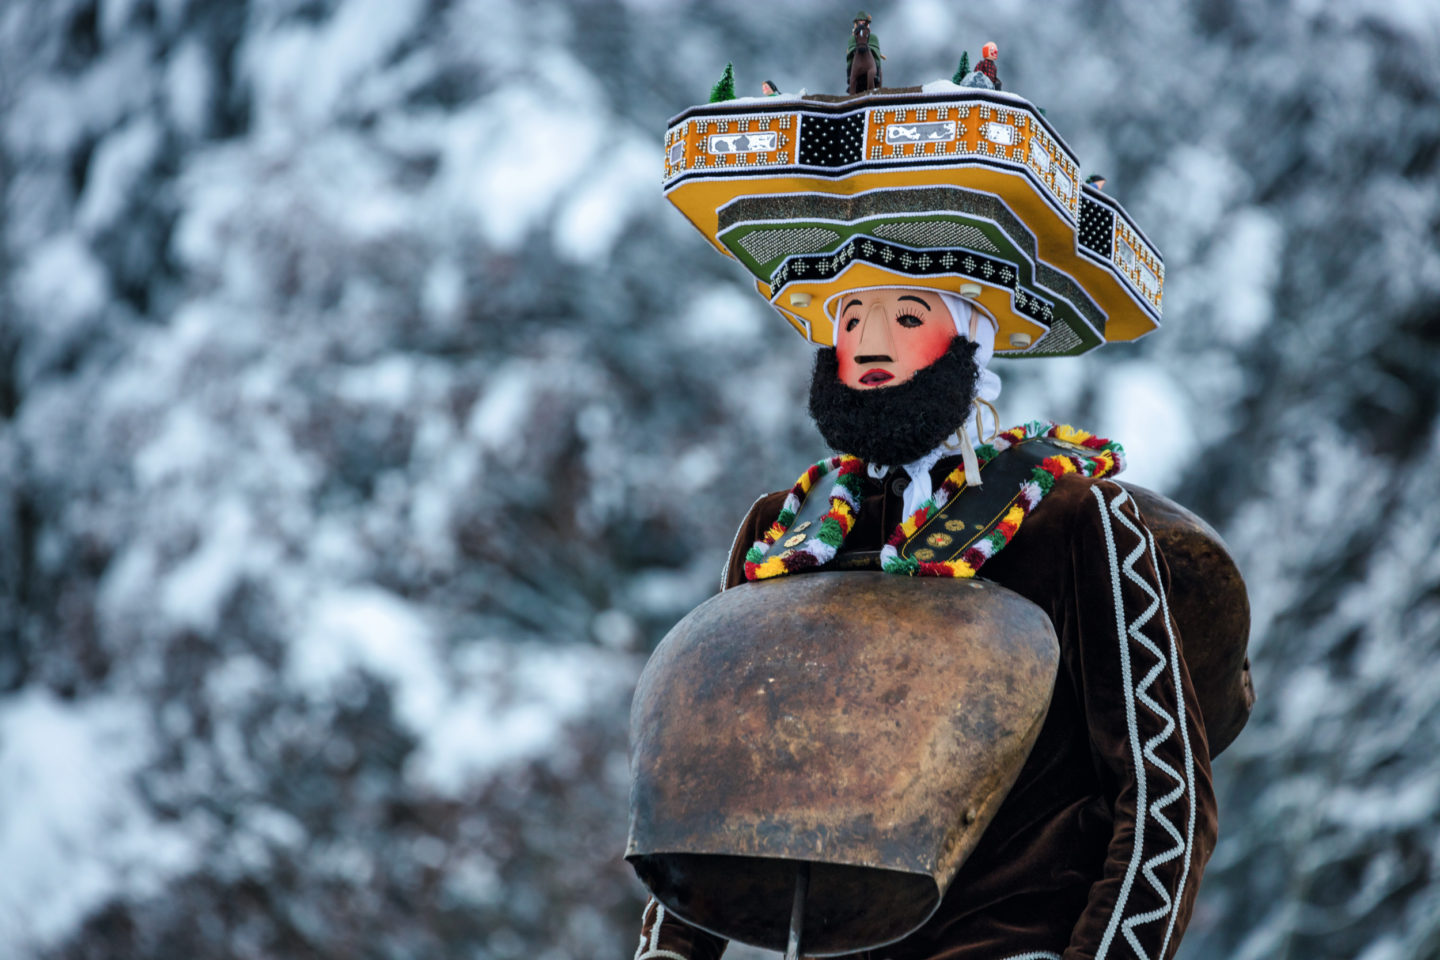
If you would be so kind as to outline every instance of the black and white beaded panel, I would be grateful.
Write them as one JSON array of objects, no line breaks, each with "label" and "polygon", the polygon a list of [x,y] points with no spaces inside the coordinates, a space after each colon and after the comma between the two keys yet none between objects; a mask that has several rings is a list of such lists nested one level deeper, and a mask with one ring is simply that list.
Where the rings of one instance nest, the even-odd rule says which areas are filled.
[{"label": "black and white beaded panel", "polygon": [[1096,253],[1108,261],[1113,254],[1114,213],[1104,205],[1082,196],[1080,205],[1079,226],[1079,242],[1081,246]]},{"label": "black and white beaded panel", "polygon": [[782,256],[827,250],[840,239],[840,234],[833,230],[814,226],[793,227],[754,231],[740,238],[739,246],[759,264],[763,266]]},{"label": "black and white beaded panel", "polygon": [[826,280],[844,271],[852,261],[872,263],[893,272],[914,276],[957,275],[969,277],[1012,290],[1014,311],[1050,327],[1056,312],[1053,304],[1019,282],[1019,275],[1014,265],[1002,259],[989,257],[968,249],[943,249],[915,250],[861,234],[852,238],[833,253],[795,255],[787,258],[771,276],[770,285],[777,292],[790,283],[813,279]]},{"label": "black and white beaded panel", "polygon": [[862,111],[845,116],[835,117],[805,114],[800,125],[799,164],[825,167],[838,167],[862,161],[865,116]]}]

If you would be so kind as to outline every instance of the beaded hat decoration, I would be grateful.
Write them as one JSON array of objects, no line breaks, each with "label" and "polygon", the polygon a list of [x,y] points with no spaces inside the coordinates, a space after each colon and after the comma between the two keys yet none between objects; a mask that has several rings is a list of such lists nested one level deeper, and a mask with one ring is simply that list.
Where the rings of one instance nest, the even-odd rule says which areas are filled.
[{"label": "beaded hat decoration", "polygon": [[833,344],[835,295],[849,289],[885,286],[920,287],[961,294],[997,320],[996,356],[1075,356],[1111,341],[1134,340],[1159,326],[1165,267],[1159,253],[1116,200],[1083,180],[1075,154],[1033,103],[1012,93],[937,81],[921,87],[891,88],[851,97],[783,95],[732,100],[691,107],[672,119],[666,132],[663,188],[667,197],[720,252],[740,262],[755,279],[757,291],[803,336],[821,346]]}]

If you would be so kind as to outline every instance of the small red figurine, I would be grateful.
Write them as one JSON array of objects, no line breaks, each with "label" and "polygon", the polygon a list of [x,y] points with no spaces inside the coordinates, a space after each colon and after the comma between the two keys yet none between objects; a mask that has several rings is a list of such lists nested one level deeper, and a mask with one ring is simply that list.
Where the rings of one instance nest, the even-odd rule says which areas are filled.
[{"label": "small red figurine", "polygon": [[976,71],[981,73],[989,79],[997,90],[1003,89],[999,79],[995,62],[998,57],[998,46],[992,41],[984,44],[982,48],[982,58],[976,66]]}]

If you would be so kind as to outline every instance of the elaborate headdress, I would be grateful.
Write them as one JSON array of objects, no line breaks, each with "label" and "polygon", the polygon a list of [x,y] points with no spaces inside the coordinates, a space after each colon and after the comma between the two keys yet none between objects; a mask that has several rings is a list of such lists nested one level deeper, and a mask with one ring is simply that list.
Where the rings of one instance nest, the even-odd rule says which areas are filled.
[{"label": "elaborate headdress", "polygon": [[671,120],[665,139],[664,188],[666,195],[719,251],[740,261],[756,279],[756,288],[793,327],[816,344],[833,344],[835,296],[844,290],[886,286],[926,287],[962,296],[996,320],[995,353],[999,356],[1077,356],[1106,342],[1139,338],[1159,325],[1164,272],[1161,256],[1117,201],[1082,181],[1079,160],[1036,106],[1016,94],[938,81],[921,87],[893,88],[851,97],[816,95],[745,98],[691,107]]}]

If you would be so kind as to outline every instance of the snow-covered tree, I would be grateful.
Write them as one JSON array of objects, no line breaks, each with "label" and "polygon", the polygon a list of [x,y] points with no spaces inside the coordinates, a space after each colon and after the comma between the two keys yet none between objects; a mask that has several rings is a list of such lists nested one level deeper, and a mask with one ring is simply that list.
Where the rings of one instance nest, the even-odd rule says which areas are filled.
[{"label": "snow-covered tree", "polygon": [[962,51],[958,66],[951,79],[955,84],[960,84],[971,71],[969,63],[968,51]]}]

